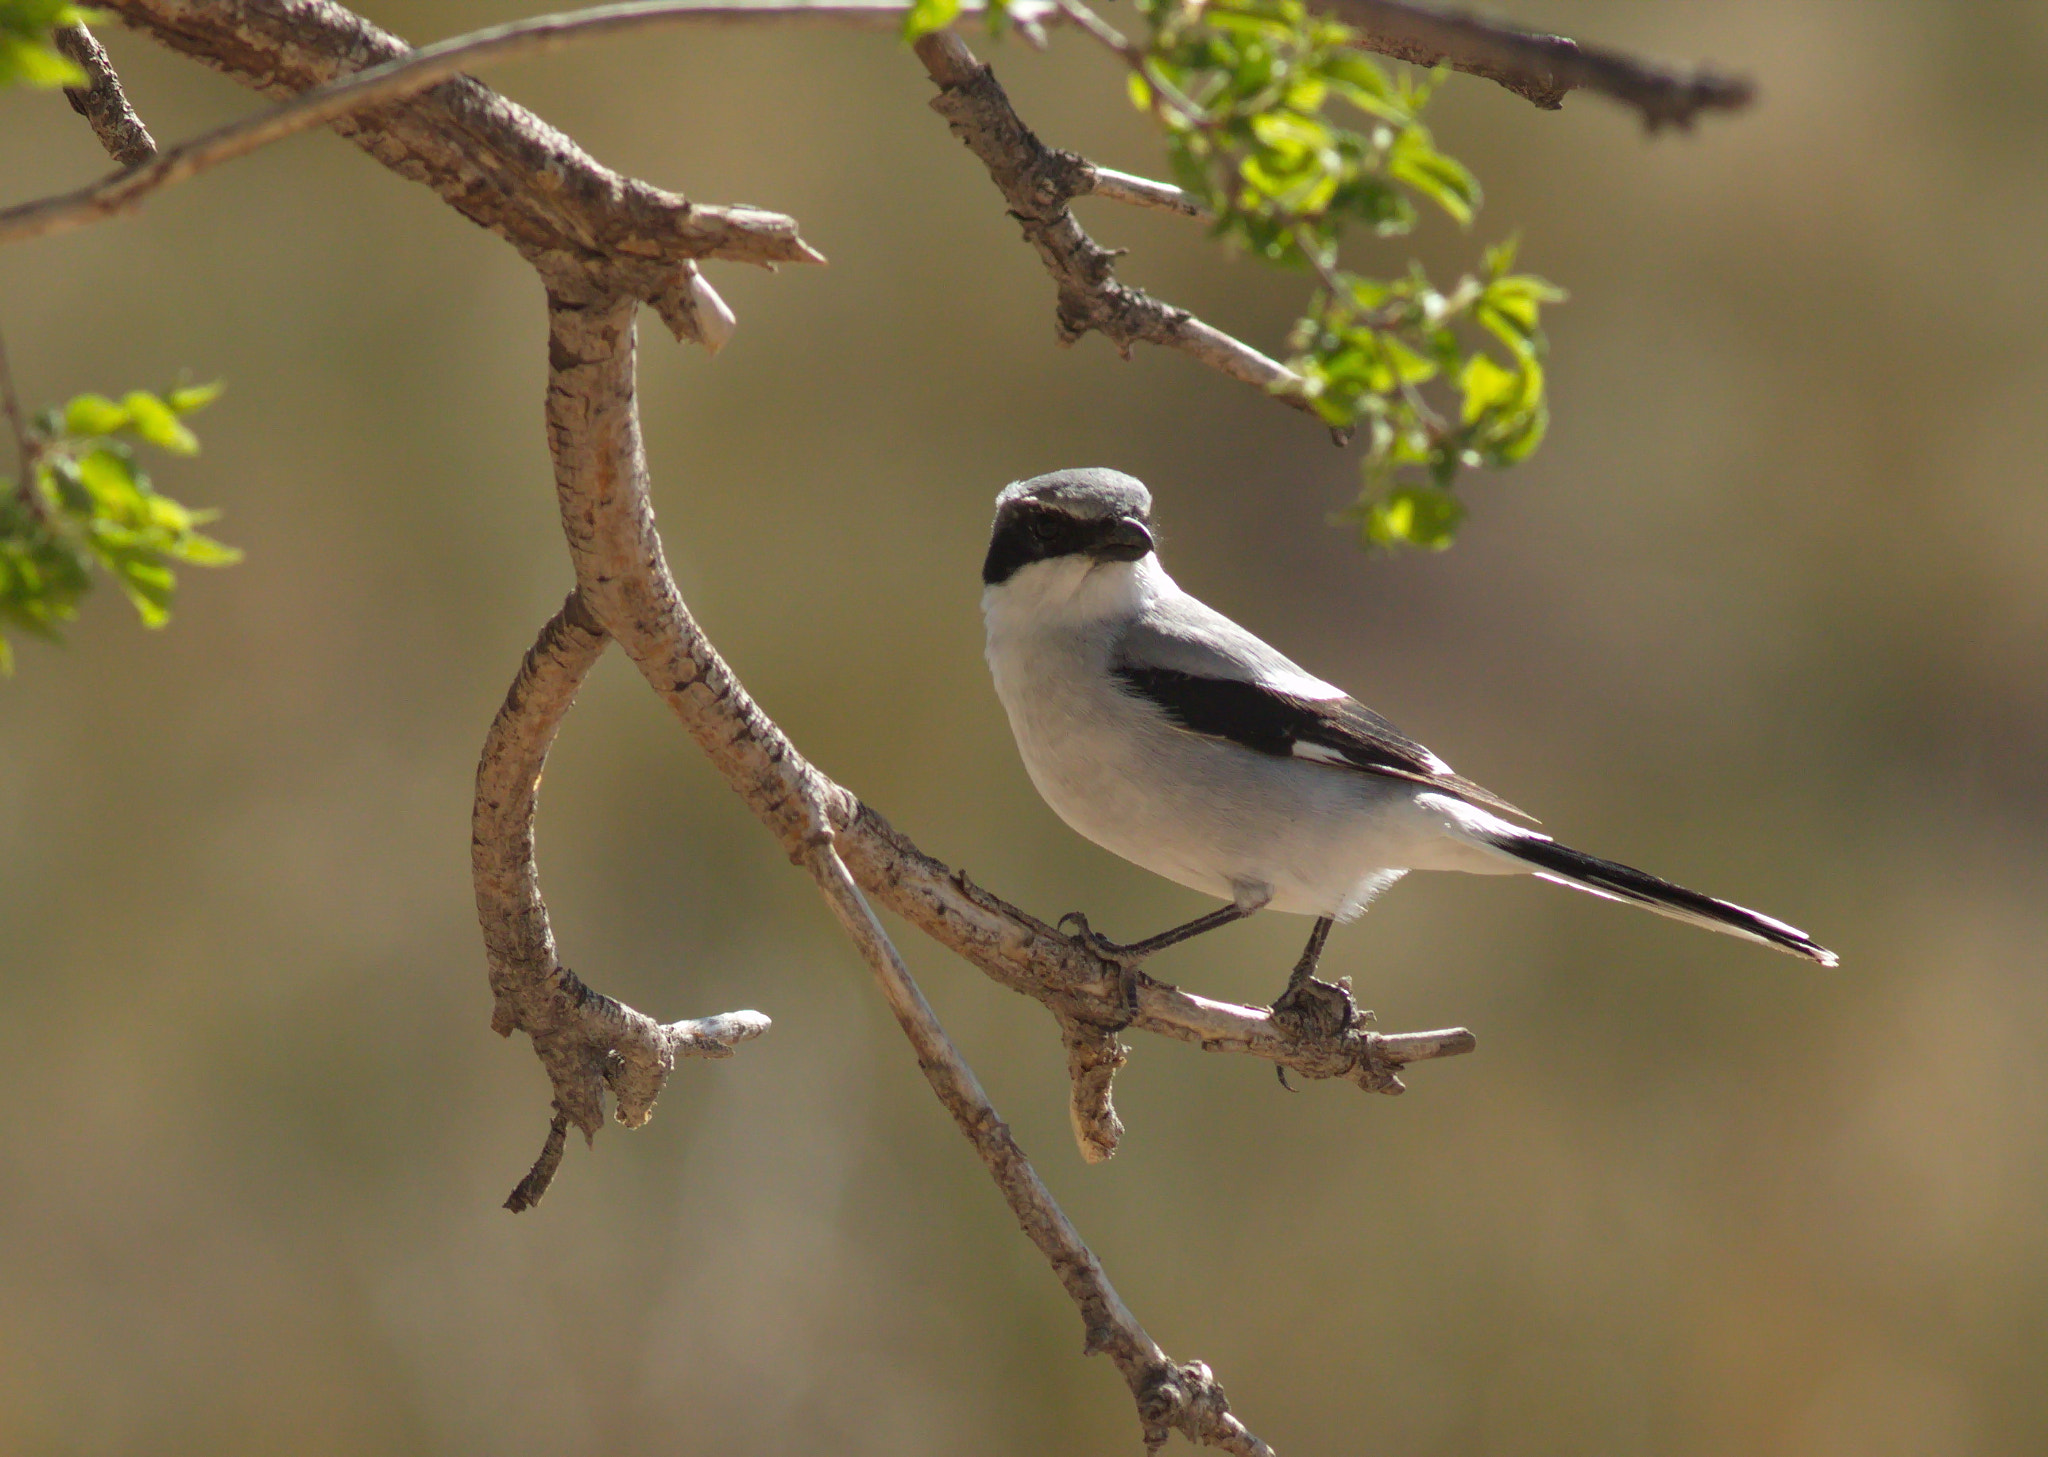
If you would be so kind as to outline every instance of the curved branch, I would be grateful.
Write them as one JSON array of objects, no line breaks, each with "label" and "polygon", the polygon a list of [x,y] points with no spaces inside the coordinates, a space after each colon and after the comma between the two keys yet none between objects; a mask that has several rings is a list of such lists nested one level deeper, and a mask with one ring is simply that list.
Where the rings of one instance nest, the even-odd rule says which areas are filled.
[{"label": "curved branch", "polygon": [[[493,27],[414,50],[402,48],[389,59],[308,90],[288,102],[173,147],[145,164],[74,192],[0,212],[0,242],[44,235],[96,220],[136,206],[151,193],[282,139],[413,95],[483,64],[557,50],[576,41],[643,29],[694,16],[701,7],[669,0],[647,0],[564,14],[547,15]],[[763,263],[823,261],[798,240],[792,219],[752,209],[699,208],[674,243],[677,256]]]},{"label": "curved branch", "polygon": [[728,1057],[737,1043],[764,1034],[771,1022],[760,1012],[744,1011],[664,1025],[590,988],[559,962],[535,863],[533,826],[537,788],[548,750],[585,676],[609,639],[575,593],[541,630],[489,730],[479,763],[473,815],[472,859],[475,891],[494,1000],[491,1027],[502,1035],[525,1030],[553,1085],[555,1118],[539,1161],[506,1202],[516,1213],[539,1201],[559,1164],[568,1122],[593,1139],[602,1122],[605,1090],[614,1093],[617,1121],[631,1128],[645,1123],[679,1056]]}]

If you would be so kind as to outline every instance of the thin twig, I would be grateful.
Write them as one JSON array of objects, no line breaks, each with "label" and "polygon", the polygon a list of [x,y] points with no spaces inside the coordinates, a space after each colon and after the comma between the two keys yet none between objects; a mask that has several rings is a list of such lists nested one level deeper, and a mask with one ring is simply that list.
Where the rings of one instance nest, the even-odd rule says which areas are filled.
[{"label": "thin twig", "polygon": [[1203,218],[1209,215],[1207,208],[1183,189],[1141,177],[1092,164],[1092,173],[1087,194],[1130,205],[1193,218]]},{"label": "thin twig", "polygon": [[1705,69],[1677,70],[1560,36],[1529,32],[1462,10],[1397,0],[1308,0],[1311,5],[1352,26],[1367,49],[1426,67],[1442,64],[1493,81],[1544,109],[1557,109],[1572,90],[1589,90],[1635,109],[1651,132],[1667,124],[1687,129],[1701,112],[1741,110],[1755,99],[1751,82]]},{"label": "thin twig", "polygon": [[56,47],[88,75],[87,87],[64,89],[67,100],[75,111],[86,119],[107,153],[121,167],[134,167],[154,159],[158,152],[155,141],[131,105],[105,50],[83,23],[57,28],[54,37]]},{"label": "thin twig", "polygon": [[1177,1367],[1145,1331],[1114,1289],[1097,1259],[1046,1187],[930,1006],[834,846],[836,837],[821,806],[814,806],[806,862],[835,915],[868,963],[886,1000],[912,1046],[927,1081],[979,1155],[1025,1233],[1047,1259],[1083,1318],[1085,1352],[1107,1354],[1123,1375],[1137,1402],[1145,1444],[1155,1451],[1175,1429],[1193,1441],[1246,1457],[1271,1457],[1270,1448],[1231,1414],[1220,1386],[1202,1363]]}]

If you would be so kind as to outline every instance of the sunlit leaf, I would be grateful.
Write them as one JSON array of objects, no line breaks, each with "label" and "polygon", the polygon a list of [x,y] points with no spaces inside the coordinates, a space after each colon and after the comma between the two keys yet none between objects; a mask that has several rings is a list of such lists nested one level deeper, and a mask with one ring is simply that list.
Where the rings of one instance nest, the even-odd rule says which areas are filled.
[{"label": "sunlit leaf", "polygon": [[196,454],[199,448],[198,438],[180,422],[172,406],[149,392],[135,391],[125,396],[122,402],[130,417],[130,428],[142,439],[173,454],[184,455]]}]

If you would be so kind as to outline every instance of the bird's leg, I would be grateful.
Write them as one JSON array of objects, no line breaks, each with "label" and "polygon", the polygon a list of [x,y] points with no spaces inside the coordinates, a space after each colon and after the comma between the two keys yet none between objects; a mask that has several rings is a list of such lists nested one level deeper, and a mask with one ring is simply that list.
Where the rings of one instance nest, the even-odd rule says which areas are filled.
[{"label": "bird's leg", "polygon": [[1305,949],[1290,974],[1289,980],[1280,1000],[1284,1000],[1313,978],[1334,923],[1332,917],[1319,917],[1315,923]]},{"label": "bird's leg", "polygon": [[1063,932],[1071,921],[1079,927],[1074,936],[1095,955],[1118,966],[1127,1015],[1134,1019],[1137,1011],[1137,967],[1141,962],[1157,953],[1207,932],[1250,916],[1263,907],[1269,897],[1263,895],[1255,899],[1242,900],[1140,941],[1127,944],[1114,943],[1093,930],[1084,914],[1078,912],[1066,913],[1056,924]]},{"label": "bird's leg", "polygon": [[[1316,922],[1304,951],[1292,971],[1283,994],[1274,1001],[1270,1009],[1273,1017],[1305,1030],[1330,1035],[1350,1028],[1357,1013],[1346,983],[1334,984],[1318,981],[1314,975],[1333,924],[1333,918],[1321,917]],[[1284,1066],[1276,1068],[1282,1087],[1290,1087]]]},{"label": "bird's leg", "polygon": [[1077,938],[1099,957],[1128,966],[1133,966],[1164,950],[1212,930],[1244,918],[1255,912],[1259,907],[1232,904],[1138,942],[1122,944],[1112,942],[1093,931],[1084,915],[1078,912],[1068,913],[1057,924],[1063,931],[1070,921],[1078,925]]}]

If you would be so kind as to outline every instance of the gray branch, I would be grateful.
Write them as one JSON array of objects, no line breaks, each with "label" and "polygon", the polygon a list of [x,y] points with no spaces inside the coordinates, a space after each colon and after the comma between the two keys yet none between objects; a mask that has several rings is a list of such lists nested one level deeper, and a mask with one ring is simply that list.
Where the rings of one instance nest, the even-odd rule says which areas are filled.
[{"label": "gray branch", "polygon": [[1220,1385],[1202,1362],[1177,1366],[1149,1336],[1113,1288],[1099,1262],[1044,1184],[928,1003],[839,855],[822,806],[814,806],[805,859],[834,913],[869,964],[931,1087],[974,1147],[1028,1238],[1039,1248],[1082,1316],[1085,1352],[1107,1354],[1127,1382],[1136,1403],[1146,1446],[1155,1452],[1176,1429],[1193,1441],[1245,1457],[1271,1457],[1271,1450],[1230,1412]]},{"label": "gray branch", "polygon": [[54,35],[55,47],[87,73],[88,86],[64,89],[67,100],[75,111],[86,119],[107,153],[119,165],[128,169],[153,160],[157,153],[156,143],[128,100],[106,52],[85,25],[77,24],[58,28]]}]

